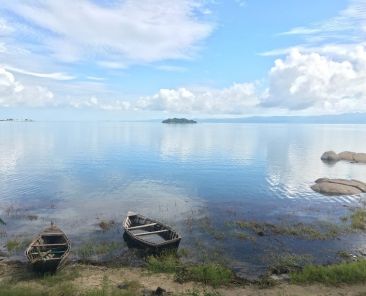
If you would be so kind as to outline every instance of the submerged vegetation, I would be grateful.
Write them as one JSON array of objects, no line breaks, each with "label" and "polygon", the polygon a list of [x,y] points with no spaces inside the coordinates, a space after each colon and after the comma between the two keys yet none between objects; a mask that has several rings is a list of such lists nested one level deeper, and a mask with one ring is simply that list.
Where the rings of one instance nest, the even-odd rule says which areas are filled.
[{"label": "submerged vegetation", "polygon": [[30,241],[31,240],[27,239],[22,240],[18,238],[15,238],[7,240],[6,244],[6,248],[8,252],[13,253],[24,251],[27,246],[29,245]]},{"label": "submerged vegetation", "polygon": [[113,220],[103,220],[99,222],[98,225],[99,226],[101,230],[106,231],[110,230],[111,229],[117,225],[117,223]]},{"label": "submerged vegetation", "polygon": [[86,261],[91,258],[89,257],[109,254],[120,249],[124,244],[121,242],[116,242],[114,241],[97,243],[95,242],[90,241],[84,243],[80,245],[76,252],[79,257],[81,261]]},{"label": "submerged vegetation", "polygon": [[365,208],[357,208],[359,209],[355,209],[350,216],[351,224],[351,225],[353,229],[366,230],[366,212]]}]

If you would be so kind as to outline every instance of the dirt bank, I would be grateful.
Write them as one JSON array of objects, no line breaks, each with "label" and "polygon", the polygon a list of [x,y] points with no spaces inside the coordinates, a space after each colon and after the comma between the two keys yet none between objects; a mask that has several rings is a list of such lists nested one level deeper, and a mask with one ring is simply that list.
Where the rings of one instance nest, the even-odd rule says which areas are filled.
[{"label": "dirt bank", "polygon": [[[172,293],[169,295],[198,295],[206,293],[215,291],[219,295],[235,296],[250,295],[329,295],[366,295],[366,285],[359,285],[332,287],[317,285],[302,286],[283,283],[271,288],[263,289],[254,285],[238,286],[232,285],[215,289],[198,283],[189,282],[181,284],[176,282],[173,275],[165,274],[152,274],[141,268],[108,267],[77,264],[67,265],[65,269],[55,276],[41,277],[35,275],[26,269],[25,264],[13,263],[0,263],[0,287],[10,283],[12,288],[23,288],[29,290],[46,291],[50,286],[55,287],[53,291],[57,291],[57,285],[65,285],[75,287],[76,291],[74,295],[81,295],[87,291],[102,289],[107,284],[114,288],[123,290],[126,286],[133,284],[135,288],[134,292],[127,295],[142,295],[144,290],[156,290],[158,286]],[[194,290],[196,294],[191,294]]]}]

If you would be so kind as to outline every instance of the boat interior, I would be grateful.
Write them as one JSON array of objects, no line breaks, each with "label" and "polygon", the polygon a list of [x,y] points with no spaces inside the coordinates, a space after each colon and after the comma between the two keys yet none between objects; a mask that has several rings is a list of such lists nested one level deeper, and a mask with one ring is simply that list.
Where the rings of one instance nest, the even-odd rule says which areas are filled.
[{"label": "boat interior", "polygon": [[166,228],[165,226],[161,224],[141,216],[137,215],[128,216],[125,227],[136,237],[143,240],[157,244],[161,243],[178,238],[178,234],[170,229]]},{"label": "boat interior", "polygon": [[51,233],[47,233],[41,235],[32,245],[28,253],[32,261],[41,260],[59,260],[68,249],[68,244],[67,240],[63,234],[57,233],[53,234]]}]

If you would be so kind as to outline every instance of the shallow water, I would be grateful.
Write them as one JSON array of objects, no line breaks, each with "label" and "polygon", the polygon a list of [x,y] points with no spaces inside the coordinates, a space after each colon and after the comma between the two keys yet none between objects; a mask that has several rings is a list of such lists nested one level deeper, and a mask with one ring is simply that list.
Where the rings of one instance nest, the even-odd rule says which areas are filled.
[{"label": "shallow water", "polygon": [[[309,186],[319,177],[353,178],[365,181],[366,165],[341,162],[330,166],[319,160],[325,150],[366,152],[366,125],[219,124],[165,125],[159,123],[61,122],[44,123],[40,122],[1,122],[0,127],[0,200],[1,216],[7,223],[0,231],[2,244],[11,239],[31,237],[53,220],[70,236],[74,250],[87,241],[122,241],[121,222],[129,209],[153,218],[167,222],[183,234],[181,247],[192,251],[189,256],[196,257],[197,250],[207,249],[209,254],[223,253],[234,267],[244,271],[265,266],[272,255],[284,252],[312,255],[319,262],[333,261],[339,250],[362,251],[366,241],[361,234],[346,235],[338,239],[313,241],[290,237],[257,237],[255,241],[238,239],[231,236],[217,239],[211,229],[227,231],[224,226],[226,222],[244,219],[270,222],[287,221],[310,223],[325,221],[339,224],[339,218],[347,214],[352,207],[358,206],[363,196],[326,197],[312,191]],[[111,231],[102,231],[97,224],[103,220],[113,220],[117,222]],[[199,227],[201,219],[206,219],[206,227]],[[22,252],[14,252],[13,256],[22,256]]]}]

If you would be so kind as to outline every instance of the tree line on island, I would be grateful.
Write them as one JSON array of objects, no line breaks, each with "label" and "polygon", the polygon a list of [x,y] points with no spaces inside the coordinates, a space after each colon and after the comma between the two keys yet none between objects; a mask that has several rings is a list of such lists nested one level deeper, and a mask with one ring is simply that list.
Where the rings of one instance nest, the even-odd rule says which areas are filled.
[{"label": "tree line on island", "polygon": [[164,120],[163,119],[162,123],[171,124],[195,124],[198,122],[194,120],[190,120],[185,118],[169,118]]}]

